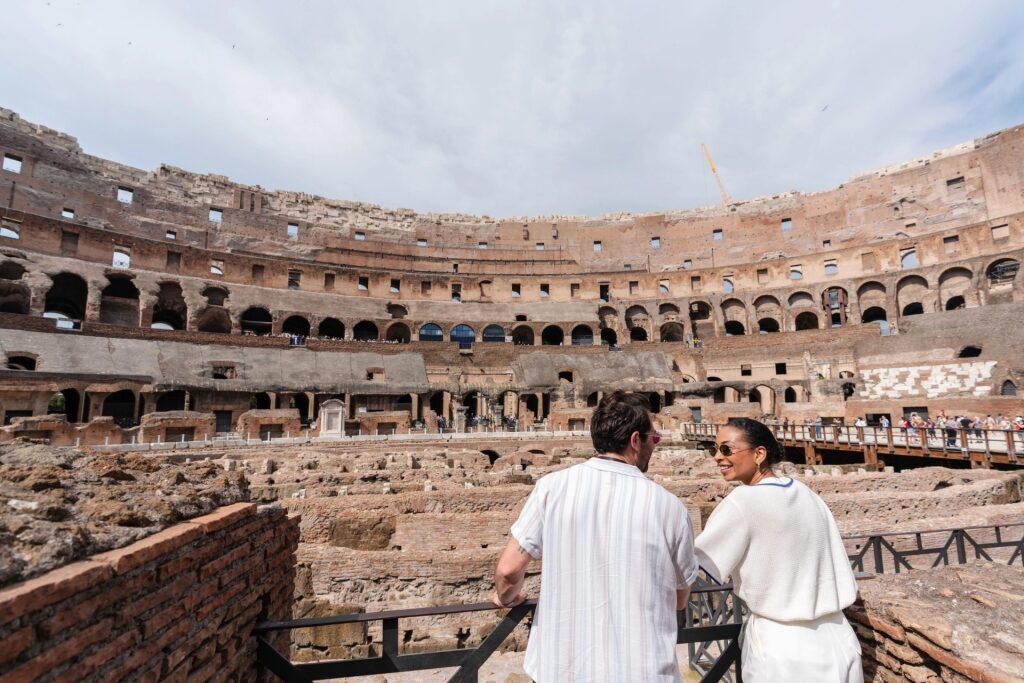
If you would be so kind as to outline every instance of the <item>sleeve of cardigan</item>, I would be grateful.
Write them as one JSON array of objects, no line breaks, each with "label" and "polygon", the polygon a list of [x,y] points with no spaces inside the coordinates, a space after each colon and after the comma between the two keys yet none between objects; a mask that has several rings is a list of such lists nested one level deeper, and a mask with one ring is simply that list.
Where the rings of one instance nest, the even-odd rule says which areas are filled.
[{"label": "sleeve of cardigan", "polygon": [[749,546],[750,536],[750,527],[742,512],[741,507],[732,500],[734,492],[720,503],[712,513],[704,528],[695,541],[695,545],[698,562],[704,570],[720,582],[726,582],[741,563]]}]

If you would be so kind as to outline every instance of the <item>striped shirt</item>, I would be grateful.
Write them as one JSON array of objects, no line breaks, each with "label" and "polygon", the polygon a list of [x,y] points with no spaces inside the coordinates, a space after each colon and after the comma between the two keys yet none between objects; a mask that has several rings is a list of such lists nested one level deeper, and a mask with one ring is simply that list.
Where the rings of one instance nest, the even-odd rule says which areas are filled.
[{"label": "striped shirt", "polygon": [[627,463],[593,458],[584,463],[543,477],[536,485],[510,533],[533,558],[543,560],[539,601],[528,643],[523,670],[539,683],[581,681],[591,682],[656,681],[674,682],[680,680],[676,651],[677,630],[676,591],[695,582],[698,570],[689,515],[680,500]]}]

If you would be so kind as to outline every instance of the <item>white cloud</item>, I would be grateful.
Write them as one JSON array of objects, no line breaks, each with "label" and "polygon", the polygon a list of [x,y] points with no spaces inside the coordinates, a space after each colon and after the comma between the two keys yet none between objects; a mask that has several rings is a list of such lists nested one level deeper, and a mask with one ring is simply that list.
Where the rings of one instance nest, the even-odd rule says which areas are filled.
[{"label": "white cloud", "polygon": [[878,2],[842,3],[586,2],[466,0],[371,3],[109,3],[51,0],[48,4],[25,1],[5,5],[4,67],[0,75],[0,103],[37,122],[75,134],[90,153],[146,168],[165,162],[196,171],[223,173],[234,180],[426,211],[460,211],[499,216],[669,210],[719,202],[698,145],[709,144],[731,196],[741,199],[793,189],[810,192],[830,188],[856,173],[897,162],[1024,121],[1024,6],[1010,0],[982,0],[976,3]]}]

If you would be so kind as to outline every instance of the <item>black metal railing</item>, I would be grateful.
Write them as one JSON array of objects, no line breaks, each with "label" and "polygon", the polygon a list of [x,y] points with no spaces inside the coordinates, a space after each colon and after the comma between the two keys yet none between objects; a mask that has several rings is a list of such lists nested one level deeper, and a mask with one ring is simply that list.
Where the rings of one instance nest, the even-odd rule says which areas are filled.
[{"label": "black metal railing", "polygon": [[[309,683],[320,680],[458,667],[449,679],[449,683],[477,683],[480,668],[508,637],[535,609],[537,601],[531,600],[509,610],[489,634],[474,648],[412,653],[401,653],[399,644],[399,620],[496,610],[491,603],[482,603],[324,617],[258,624],[254,630],[258,646],[257,657],[260,664],[286,683]],[[702,683],[740,683],[738,635],[742,624],[739,603],[732,594],[731,587],[706,584],[694,588],[688,606],[680,612],[677,642],[688,646],[691,667],[700,674]],[[379,656],[355,659],[294,663],[273,647],[267,636],[275,632],[304,628],[324,627],[381,621],[382,635]]]},{"label": "black metal railing", "polygon": [[855,571],[871,571],[875,573],[887,573],[967,563],[972,560],[1003,561],[1010,565],[1019,561],[1024,566],[1024,523],[1015,523],[960,528],[844,537],[848,546],[853,544],[855,552],[849,556]]}]

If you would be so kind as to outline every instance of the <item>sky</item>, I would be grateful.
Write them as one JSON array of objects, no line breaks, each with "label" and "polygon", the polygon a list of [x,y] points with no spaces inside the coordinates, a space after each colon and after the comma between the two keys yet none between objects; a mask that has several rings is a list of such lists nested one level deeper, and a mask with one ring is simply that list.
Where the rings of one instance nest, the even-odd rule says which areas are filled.
[{"label": "sky", "polygon": [[149,170],[165,163],[195,172],[224,174],[234,181],[425,212],[459,212],[498,217],[658,212],[713,205],[722,201],[699,146],[708,145],[728,193],[737,201],[782,192],[827,190],[862,172],[901,162],[1024,122],[1024,3],[1014,0],[723,2],[719,1],[395,0],[274,2],[49,0],[4,0],[0,58],[0,105],[31,121],[75,135],[87,153]]}]

